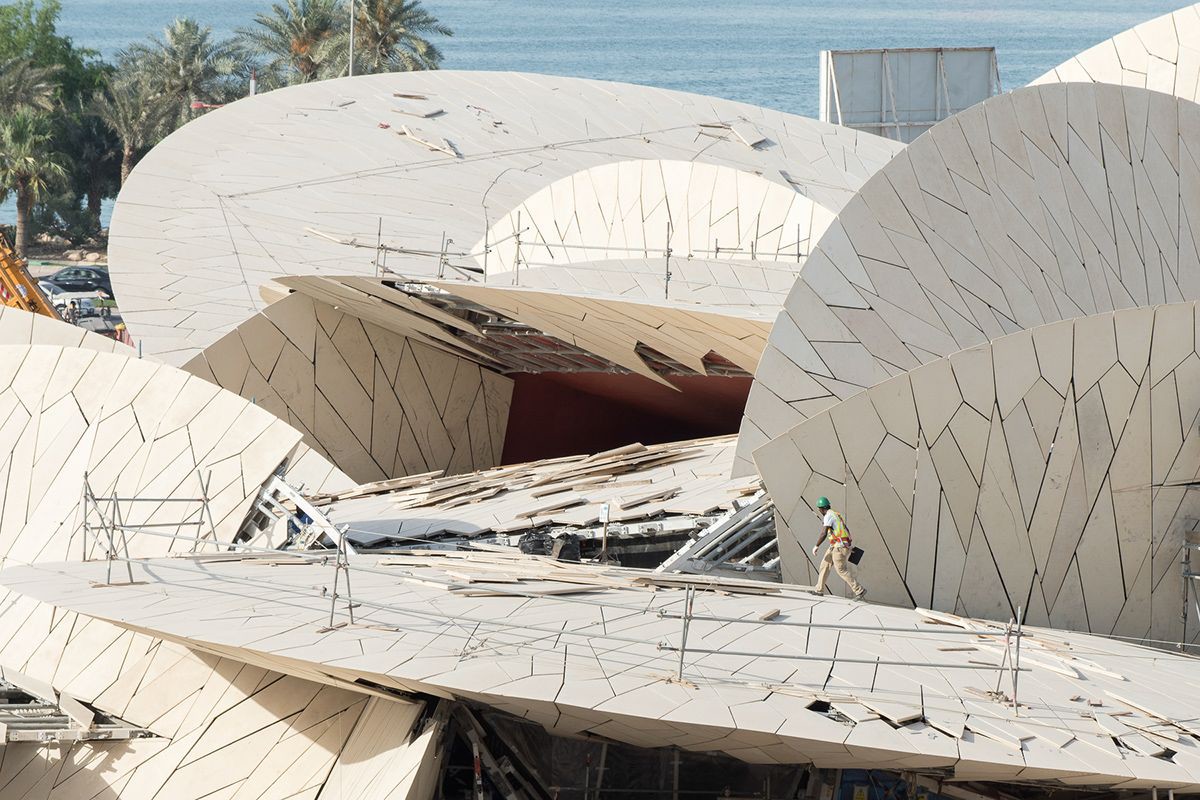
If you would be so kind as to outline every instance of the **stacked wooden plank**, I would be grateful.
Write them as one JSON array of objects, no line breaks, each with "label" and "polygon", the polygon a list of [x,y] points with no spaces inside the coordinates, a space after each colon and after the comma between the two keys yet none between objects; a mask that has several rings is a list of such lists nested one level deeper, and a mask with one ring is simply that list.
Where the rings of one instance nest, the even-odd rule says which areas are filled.
[{"label": "stacked wooden plank", "polygon": [[417,550],[380,557],[373,564],[378,567],[396,568],[398,575],[459,594],[475,596],[580,594],[605,590],[621,590],[644,592],[691,587],[728,594],[779,594],[783,588],[779,584],[708,576],[659,574],[649,570],[631,569],[584,562],[565,562],[550,558],[523,554],[511,548],[494,547],[470,551],[439,551]]},{"label": "stacked wooden plank", "polygon": [[420,538],[456,535],[513,534],[549,525],[584,529],[599,526],[602,507],[608,505],[610,523],[615,526],[669,516],[702,516],[719,514],[733,507],[734,501],[751,495],[761,487],[756,477],[729,478],[737,438],[730,436],[657,445],[634,444],[588,456],[566,457],[496,468],[452,477],[429,475],[388,481],[314,499],[337,524],[349,524],[352,531]]}]

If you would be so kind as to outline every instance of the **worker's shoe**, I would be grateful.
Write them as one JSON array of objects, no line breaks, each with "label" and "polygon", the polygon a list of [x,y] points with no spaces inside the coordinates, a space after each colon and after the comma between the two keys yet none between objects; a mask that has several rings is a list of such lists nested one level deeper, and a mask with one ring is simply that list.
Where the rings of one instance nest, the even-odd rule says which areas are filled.
[{"label": "worker's shoe", "polygon": [[854,596],[853,599],[856,601],[865,601],[868,592],[864,589],[864,590]]}]

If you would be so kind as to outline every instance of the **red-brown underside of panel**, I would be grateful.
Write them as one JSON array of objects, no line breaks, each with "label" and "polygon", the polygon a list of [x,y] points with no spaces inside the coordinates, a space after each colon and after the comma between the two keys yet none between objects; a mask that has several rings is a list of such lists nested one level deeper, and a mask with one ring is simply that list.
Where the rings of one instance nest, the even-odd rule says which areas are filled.
[{"label": "red-brown underside of panel", "polygon": [[594,453],[636,442],[651,444],[737,433],[752,377],[673,376],[668,379],[679,388],[678,392],[636,374],[583,373],[511,373],[514,384],[502,461],[509,464],[567,455]]}]

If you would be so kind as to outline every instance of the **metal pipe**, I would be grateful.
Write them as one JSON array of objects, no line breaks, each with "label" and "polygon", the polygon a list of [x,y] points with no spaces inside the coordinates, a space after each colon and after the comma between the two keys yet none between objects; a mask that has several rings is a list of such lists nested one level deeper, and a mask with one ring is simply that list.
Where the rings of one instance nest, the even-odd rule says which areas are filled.
[{"label": "metal pipe", "polygon": [[339,550],[339,562],[335,567],[333,585],[330,594],[331,598],[329,620],[328,626],[332,628],[334,624],[337,597],[338,583],[341,572],[340,555]]},{"label": "metal pipe", "polygon": [[1017,616],[1017,625],[1015,634],[1016,638],[1014,668],[1012,672],[1012,700],[1014,712],[1014,716],[1019,716],[1019,707],[1017,695],[1020,667],[1021,645],[1023,617],[1023,608],[1018,605]]},{"label": "metal pipe", "polygon": [[522,212],[518,210],[517,214],[516,229],[514,237],[515,239],[514,279],[514,284],[520,286],[520,271],[522,255],[521,246],[522,248],[521,235],[521,220]]},{"label": "metal pipe", "polygon": [[213,542],[217,543],[218,539],[218,535],[210,504],[210,490],[212,479],[212,471],[210,468],[206,479],[201,481],[203,500],[202,505],[203,515],[207,516],[211,533],[213,538]]},{"label": "metal pipe", "polygon": [[670,283],[672,275],[671,268],[671,257],[672,253],[671,242],[673,232],[670,218],[668,216],[666,232],[666,242],[664,254],[665,267],[664,278],[664,300],[670,300]]},{"label": "metal pipe", "polygon": [[[817,661],[831,661],[837,663],[844,663],[941,669],[967,669],[983,671],[1006,671],[1006,666],[971,664],[960,664],[929,662],[888,661],[876,659],[849,658],[837,656],[819,656],[756,652],[704,649],[691,648],[690,652],[697,654],[704,654],[760,658],[776,658],[788,660]],[[682,649],[659,643],[659,649],[672,652],[676,652]]]},{"label": "metal pipe", "polygon": [[347,597],[347,609],[350,624],[354,624],[354,605],[352,597],[352,591],[350,568],[349,562],[346,554],[347,546],[345,535],[338,539],[338,568],[345,571],[345,577]]},{"label": "metal pipe", "polygon": [[[755,618],[708,616],[692,616],[693,620],[724,623],[736,623],[817,629],[825,629],[841,631],[859,631],[867,633],[907,633],[947,635],[1006,636],[1006,631],[966,629],[943,630],[878,626],[841,625],[826,623],[794,622],[776,619],[764,622]],[[659,617],[680,620],[681,615],[660,610]]]},{"label": "metal pipe", "polygon": [[693,603],[694,595],[694,587],[688,586],[686,590],[685,601],[685,612],[682,625],[681,640],[681,644],[678,649],[679,653],[679,657],[677,677],[681,683],[683,679],[684,660],[686,653],[686,647]]},{"label": "metal pipe", "polygon": [[776,539],[771,539],[771,540],[746,557],[738,561],[739,564],[745,564],[767,553],[773,548],[778,546],[778,543]]},{"label": "metal pipe", "polygon": [[[128,559],[129,555],[127,532],[122,528],[120,535],[122,544],[126,558]],[[117,524],[123,524],[123,519],[120,514],[119,506],[114,507],[114,522]],[[129,583],[133,583],[132,563],[127,560],[126,564]]]},{"label": "metal pipe", "polygon": [[[197,524],[196,522],[190,522],[185,519],[177,522],[161,523],[139,523],[136,525],[114,525],[114,529],[125,530],[132,533],[143,531],[143,529],[162,528],[176,529]],[[144,531],[149,535],[157,535],[161,536],[165,535],[185,541],[194,541],[194,538],[188,539],[176,535],[168,534],[153,534],[148,530]],[[199,524],[203,524],[202,518]]]},{"label": "metal pipe", "polygon": [[[1013,620],[1011,620],[1006,627],[1004,637],[1004,649],[1001,664],[1002,667],[1007,664],[1010,654],[1010,641],[1013,625]],[[999,695],[1001,684],[1003,678],[1003,674],[998,674],[997,677],[995,692]]]},{"label": "metal pipe", "polygon": [[135,497],[101,496],[97,500],[119,501],[131,503],[140,502],[144,502],[160,504],[169,503],[202,503],[204,498],[157,498]]}]

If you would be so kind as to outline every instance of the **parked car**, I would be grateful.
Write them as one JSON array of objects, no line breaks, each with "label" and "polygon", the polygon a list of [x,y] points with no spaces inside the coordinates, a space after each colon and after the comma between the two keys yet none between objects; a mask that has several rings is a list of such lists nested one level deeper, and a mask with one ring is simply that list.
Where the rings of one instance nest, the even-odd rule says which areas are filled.
[{"label": "parked car", "polygon": [[56,295],[60,294],[64,292],[62,288],[46,280],[38,280],[38,286],[44,295],[53,302]]},{"label": "parked car", "polygon": [[112,292],[111,282],[107,270],[94,267],[71,266],[61,269],[43,280],[55,285],[68,292],[102,291],[111,297]]}]

